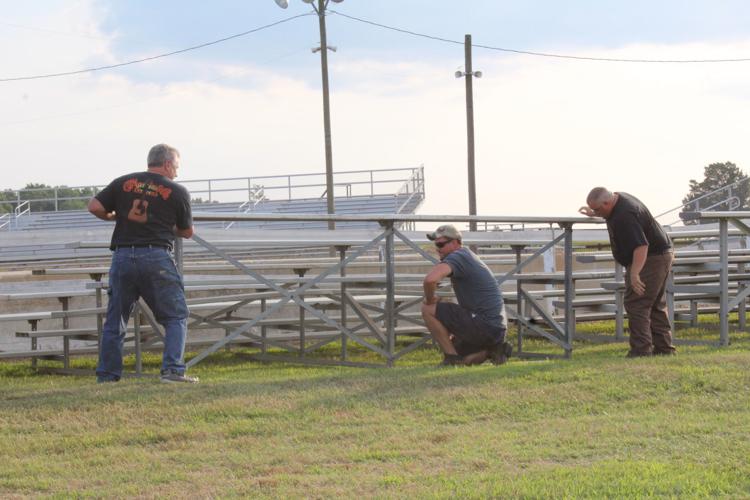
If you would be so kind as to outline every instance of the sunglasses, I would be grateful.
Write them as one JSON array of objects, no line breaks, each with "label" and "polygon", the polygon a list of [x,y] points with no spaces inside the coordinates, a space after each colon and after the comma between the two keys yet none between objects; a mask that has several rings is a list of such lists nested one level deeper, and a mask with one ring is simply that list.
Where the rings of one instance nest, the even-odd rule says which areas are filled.
[{"label": "sunglasses", "polygon": [[452,239],[446,239],[448,240],[437,242],[439,241],[435,241],[435,245],[438,249],[442,249],[444,246],[453,241]]}]

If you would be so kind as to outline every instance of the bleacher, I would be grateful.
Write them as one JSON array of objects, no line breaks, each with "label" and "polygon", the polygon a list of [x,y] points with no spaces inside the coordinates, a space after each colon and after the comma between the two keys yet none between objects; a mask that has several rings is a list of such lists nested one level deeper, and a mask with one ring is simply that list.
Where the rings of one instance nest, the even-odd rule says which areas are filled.
[{"label": "bleacher", "polygon": [[[207,193],[210,201],[193,202],[192,207],[194,212],[208,213],[303,214],[324,214],[328,211],[324,184],[317,184],[309,179],[312,174],[287,175],[260,178],[212,179],[182,182],[192,194],[200,199]],[[341,183],[336,185],[346,189],[337,191],[334,199],[335,213],[342,215],[414,214],[424,200],[424,180],[423,167],[409,169],[392,169],[342,172],[336,174]],[[111,223],[93,217],[85,210],[34,211],[35,204],[44,200],[30,200],[30,210],[14,217],[3,226],[3,231],[91,230],[111,228]],[[251,229],[322,229],[327,227],[327,222],[289,222],[275,221],[231,223],[205,221],[195,224],[200,228],[211,227]],[[342,227],[359,229],[377,227],[377,222],[343,222]],[[217,201],[215,197],[231,198],[244,197],[241,201]],[[392,178],[395,171],[408,177]],[[262,185],[252,184],[254,180],[263,181]],[[45,200],[58,206],[57,200]],[[278,186],[279,180],[288,184]],[[209,189],[202,189],[205,183]]]},{"label": "bleacher", "polygon": [[[336,213],[342,215],[352,214],[371,215],[396,213],[407,214],[414,213],[423,200],[422,196],[385,194],[371,196],[339,197],[334,200]],[[111,223],[95,218],[86,210],[46,212],[31,213],[19,220],[19,230],[32,231],[63,229],[94,229],[111,227]],[[318,214],[327,212],[326,198],[318,199],[270,200],[261,201],[246,213],[270,214],[275,213]],[[327,227],[325,222],[287,222],[268,221],[264,222],[244,222],[232,224],[217,222],[198,222],[195,227],[222,227],[226,229],[238,228],[286,229],[322,229]],[[196,203],[191,207],[195,212],[212,213],[240,213],[241,202],[229,203]],[[374,223],[360,222],[344,222],[341,227],[352,228],[372,228]]]}]

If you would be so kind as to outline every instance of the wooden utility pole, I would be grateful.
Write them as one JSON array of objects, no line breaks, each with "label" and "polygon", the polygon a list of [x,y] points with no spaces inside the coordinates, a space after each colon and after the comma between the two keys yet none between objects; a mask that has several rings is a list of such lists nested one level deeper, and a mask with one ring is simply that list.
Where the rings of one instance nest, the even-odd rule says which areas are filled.
[{"label": "wooden utility pole", "polygon": [[[471,34],[465,34],[465,68],[466,102],[467,124],[468,175],[469,215],[477,215],[476,204],[475,163],[474,128],[473,97],[473,79],[474,75],[472,65],[472,51]],[[478,225],[473,220],[470,224],[470,231],[476,231]]]}]

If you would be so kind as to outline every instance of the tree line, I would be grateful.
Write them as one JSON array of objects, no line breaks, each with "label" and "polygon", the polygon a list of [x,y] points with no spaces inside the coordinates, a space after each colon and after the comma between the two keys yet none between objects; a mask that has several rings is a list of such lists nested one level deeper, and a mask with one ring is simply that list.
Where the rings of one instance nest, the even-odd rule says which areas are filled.
[{"label": "tree line", "polygon": [[[62,210],[78,210],[86,208],[89,199],[95,194],[92,187],[74,188],[63,186],[51,186],[40,183],[28,183],[24,188],[17,190],[6,189],[0,192],[0,214],[11,212],[15,209],[19,202],[29,201],[30,210],[34,212]],[[57,197],[57,208],[54,202]]]}]

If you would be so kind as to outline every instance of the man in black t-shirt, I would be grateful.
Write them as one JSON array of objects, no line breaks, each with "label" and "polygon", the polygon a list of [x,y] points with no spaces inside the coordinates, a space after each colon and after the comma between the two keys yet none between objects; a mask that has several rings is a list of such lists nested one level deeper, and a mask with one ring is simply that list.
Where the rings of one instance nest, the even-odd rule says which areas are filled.
[{"label": "man in black t-shirt", "polygon": [[164,143],[151,148],[147,158],[148,170],[129,174],[116,179],[89,201],[88,210],[100,219],[116,222],[109,248],[114,251],[109,274],[108,307],[101,338],[97,376],[99,382],[118,381],[122,375],[123,345],[130,315],[139,296],[144,299],[165,331],[161,380],[166,383],[179,382],[195,383],[199,379],[185,375],[184,350],[187,331],[188,309],[185,300],[183,282],[171,254],[175,237],[191,238],[193,231],[189,192],[174,181],[181,157],[176,149]]},{"label": "man in black t-shirt", "polygon": [[670,355],[675,353],[666,304],[666,285],[673,261],[672,245],[667,235],[642,202],[633,196],[623,192],[613,193],[602,187],[596,187],[588,194],[586,206],[580,208],[579,212],[590,217],[599,216],[606,219],[612,253],[616,261],[626,268],[626,281],[625,306],[629,319],[630,341],[629,357],[646,356],[654,354]]}]

